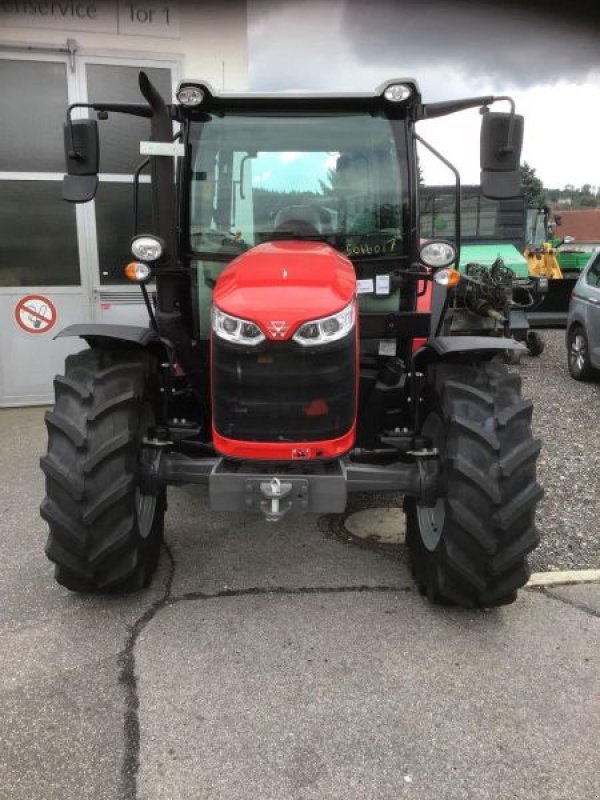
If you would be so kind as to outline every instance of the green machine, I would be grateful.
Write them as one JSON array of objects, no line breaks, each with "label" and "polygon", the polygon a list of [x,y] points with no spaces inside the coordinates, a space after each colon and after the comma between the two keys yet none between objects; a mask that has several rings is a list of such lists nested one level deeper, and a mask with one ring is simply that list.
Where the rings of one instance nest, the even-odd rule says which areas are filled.
[{"label": "green machine", "polygon": [[[497,312],[490,311],[494,316],[488,324],[503,324],[505,333],[525,343],[531,355],[537,356],[543,351],[544,343],[540,335],[531,329],[529,317],[543,303],[549,282],[547,278],[530,275],[527,260],[522,254],[525,242],[527,219],[527,209],[524,197],[496,200],[482,196],[480,186],[463,186],[461,190],[461,224],[459,270],[465,276],[471,275],[488,288],[490,298],[504,292],[505,302],[503,319],[497,319]],[[454,186],[420,186],[421,239],[440,238],[455,239],[456,222],[455,217],[456,202]],[[465,298],[478,308],[486,299],[480,288],[472,287],[473,297]]]}]

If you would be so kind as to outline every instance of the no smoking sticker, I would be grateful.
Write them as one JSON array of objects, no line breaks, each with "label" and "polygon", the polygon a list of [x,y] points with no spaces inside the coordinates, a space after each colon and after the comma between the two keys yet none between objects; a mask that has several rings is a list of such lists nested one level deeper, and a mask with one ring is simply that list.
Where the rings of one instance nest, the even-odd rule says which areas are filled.
[{"label": "no smoking sticker", "polygon": [[55,326],[57,319],[57,309],[53,303],[49,298],[39,295],[29,295],[20,299],[15,307],[15,319],[20,328],[26,332],[35,334],[48,332]]}]

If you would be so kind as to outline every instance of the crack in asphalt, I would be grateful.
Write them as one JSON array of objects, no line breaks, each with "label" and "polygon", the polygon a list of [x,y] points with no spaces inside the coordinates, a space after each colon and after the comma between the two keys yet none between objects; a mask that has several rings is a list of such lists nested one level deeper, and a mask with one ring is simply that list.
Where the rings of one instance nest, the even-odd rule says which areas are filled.
[{"label": "crack in asphalt", "polygon": [[164,592],[135,622],[118,657],[119,676],[118,681],[123,690],[125,703],[124,722],[124,752],[121,770],[121,800],[137,800],[137,780],[139,769],[140,736],[139,713],[139,701],[137,683],[135,672],[135,648],[138,638],[145,627],[168,602],[175,573],[175,561],[171,550],[165,541],[163,545],[169,562],[169,570]]},{"label": "crack in asphalt", "polygon": [[[124,692],[125,709],[123,721],[124,731],[124,752],[121,770],[121,800],[137,800],[137,782],[140,764],[140,733],[138,685],[135,670],[135,647],[144,628],[164,609],[187,601],[254,596],[282,595],[286,596],[353,593],[404,593],[413,591],[413,585],[363,584],[353,586],[261,587],[251,587],[240,589],[227,588],[214,592],[194,591],[172,596],[171,592],[176,570],[176,563],[171,549],[165,542],[164,547],[169,563],[169,570],[164,592],[133,624],[123,648],[118,655],[119,676],[118,680]],[[527,591],[536,592],[595,618],[600,618],[600,613],[582,603],[570,600],[555,594],[544,587],[532,588]]]},{"label": "crack in asphalt", "polygon": [[172,606],[180,602],[192,600],[206,600],[233,597],[276,595],[305,595],[351,593],[362,593],[366,592],[377,593],[389,593],[408,592],[412,591],[412,586],[382,585],[353,585],[355,586],[311,587],[287,587],[283,586],[265,587],[250,587],[242,589],[226,589],[212,593],[197,591],[171,597],[165,605]]},{"label": "crack in asphalt", "polygon": [[253,587],[242,589],[224,589],[213,593],[197,591],[172,597],[171,592],[176,570],[176,564],[171,548],[164,541],[163,545],[169,561],[169,570],[164,592],[135,622],[132,626],[123,648],[118,655],[119,683],[123,689],[125,705],[124,720],[124,752],[121,769],[121,800],[137,800],[137,781],[140,764],[140,733],[138,685],[135,670],[135,647],[143,630],[156,616],[163,609],[185,601],[264,595],[306,595],[348,593],[395,593],[412,591],[412,586],[376,585],[367,585],[324,587]]},{"label": "crack in asphalt", "polygon": [[[123,721],[124,735],[124,752],[121,769],[121,800],[137,800],[137,783],[140,764],[140,730],[138,684],[135,672],[135,649],[141,633],[160,611],[186,601],[205,600],[251,596],[286,595],[285,596],[354,593],[389,593],[410,592],[415,588],[411,585],[402,586],[385,584],[345,586],[323,586],[291,587],[281,586],[234,589],[227,588],[214,592],[193,591],[174,596],[171,595],[176,569],[176,562],[171,548],[165,541],[163,545],[169,564],[169,569],[163,593],[133,624],[123,647],[118,656],[119,677],[118,681],[123,690],[125,706]],[[600,618],[600,612],[582,603],[564,598],[551,592],[545,587],[533,587],[527,591],[541,593],[546,597],[596,618]]]},{"label": "crack in asphalt", "polygon": [[580,602],[568,599],[562,596],[555,594],[546,587],[537,587],[528,590],[534,592],[538,592],[551,599],[573,608],[593,617],[600,619],[600,612]]}]

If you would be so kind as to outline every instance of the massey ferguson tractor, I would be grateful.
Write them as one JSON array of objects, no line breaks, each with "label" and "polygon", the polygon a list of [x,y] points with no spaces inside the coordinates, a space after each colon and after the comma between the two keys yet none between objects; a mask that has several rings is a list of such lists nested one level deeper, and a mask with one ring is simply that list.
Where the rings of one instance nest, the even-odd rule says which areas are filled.
[{"label": "massey ferguson tractor", "polygon": [[[524,346],[475,322],[477,315],[494,318],[494,303],[505,304],[474,277],[460,273],[460,184],[457,171],[454,241],[420,238],[416,141],[448,163],[415,132],[415,122],[475,107],[482,109],[481,147],[482,191],[493,198],[519,195],[518,171],[523,125],[509,98],[492,96],[424,104],[414,80],[391,80],[372,93],[327,95],[219,95],[205,82],[185,81],[178,86],[177,103],[167,104],[142,72],[140,104],[95,103],[85,106],[103,119],[112,112],[149,118],[151,139],[141,142],[132,202],[135,209],[140,172],[151,168],[153,228],[139,232],[133,212],[130,262],[124,266],[126,276],[141,287],[148,313],[147,327],[101,324],[74,324],[58,335],[84,339],[88,347],[66,359],[65,375],[55,378],[56,404],[46,417],[50,444],[42,462],[47,492],[40,511],[49,525],[47,552],[59,584],[78,592],[124,592],[149,586],[158,561],[170,484],[206,484],[212,511],[253,513],[284,526],[290,515],[343,513],[350,492],[402,495],[412,569],[418,587],[433,602],[488,608],[511,602],[529,577],[526,556],[539,542],[533,516],[542,491],[535,479],[539,444],[529,429],[533,405],[521,396],[520,380],[501,363],[507,348],[524,350]],[[98,121],[74,117],[71,106],[64,129],[67,171],[63,197],[74,203],[92,200],[99,181]],[[498,100],[511,102],[510,112],[488,110]]]}]

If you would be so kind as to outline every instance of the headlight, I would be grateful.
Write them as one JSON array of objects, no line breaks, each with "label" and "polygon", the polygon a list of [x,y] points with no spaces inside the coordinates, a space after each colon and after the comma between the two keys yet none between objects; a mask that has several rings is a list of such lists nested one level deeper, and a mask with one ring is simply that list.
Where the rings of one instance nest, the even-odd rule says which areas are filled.
[{"label": "headlight", "polygon": [[265,340],[265,336],[259,327],[253,322],[242,319],[226,314],[215,306],[212,307],[212,329],[216,335],[223,339],[233,343],[253,346],[258,344]]},{"label": "headlight", "polygon": [[430,241],[423,245],[420,250],[420,257],[422,262],[427,266],[434,268],[441,268],[449,266],[456,259],[456,250],[453,244],[443,241]]},{"label": "headlight", "polygon": [[200,87],[193,85],[183,85],[178,90],[176,95],[177,99],[183,106],[190,107],[195,107],[201,104],[204,98],[204,93]]},{"label": "headlight", "polygon": [[292,337],[296,342],[304,346],[310,346],[324,344],[338,340],[346,336],[353,329],[355,322],[355,303],[353,301],[341,311],[333,315],[303,323]]},{"label": "headlight", "polygon": [[157,237],[149,235],[140,235],[133,238],[130,245],[131,251],[135,258],[141,261],[151,263],[159,260],[164,253],[165,249],[164,243]]}]

